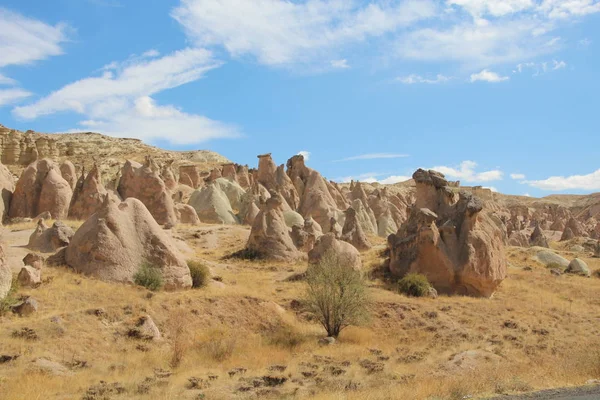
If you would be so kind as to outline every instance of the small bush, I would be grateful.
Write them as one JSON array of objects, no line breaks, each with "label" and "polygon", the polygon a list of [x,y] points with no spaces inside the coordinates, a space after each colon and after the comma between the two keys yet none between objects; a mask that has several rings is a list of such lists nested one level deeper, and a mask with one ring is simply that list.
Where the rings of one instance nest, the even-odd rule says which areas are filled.
[{"label": "small bush", "polygon": [[311,313],[327,331],[327,335],[337,338],[342,330],[349,326],[359,324],[368,318],[370,301],[365,281],[361,273],[351,268],[348,260],[332,251],[327,251],[318,263],[309,266],[306,273],[307,290],[306,295],[306,304]]},{"label": "small bush", "polygon": [[18,288],[18,280],[13,277],[10,290],[4,299],[0,299],[0,316],[4,315],[11,311],[12,307],[17,304],[19,300],[16,295]]},{"label": "small bush", "polygon": [[173,312],[167,322],[168,330],[171,342],[171,350],[172,350],[170,363],[171,367],[175,368],[179,366],[188,351],[190,344],[189,332],[188,328],[189,322],[187,316],[188,314],[182,309],[178,309]]},{"label": "small bush", "polygon": [[210,280],[210,276],[211,276],[209,268],[205,265],[198,261],[191,260],[187,262],[189,268],[192,279],[192,288],[199,288],[207,286]]},{"label": "small bush", "polygon": [[160,290],[163,286],[163,281],[162,274],[160,269],[148,263],[143,263],[138,271],[134,276],[134,281],[136,285],[142,286],[152,291],[156,291]]},{"label": "small bush", "polygon": [[427,277],[421,274],[409,273],[403,278],[398,282],[398,289],[400,293],[403,293],[409,296],[418,297],[423,297],[429,295],[429,290],[431,286],[427,279]]},{"label": "small bush", "polygon": [[205,355],[212,360],[217,362],[221,362],[231,357],[236,347],[236,337],[233,333],[223,329],[212,329],[207,332],[204,338],[200,344],[200,348]]}]

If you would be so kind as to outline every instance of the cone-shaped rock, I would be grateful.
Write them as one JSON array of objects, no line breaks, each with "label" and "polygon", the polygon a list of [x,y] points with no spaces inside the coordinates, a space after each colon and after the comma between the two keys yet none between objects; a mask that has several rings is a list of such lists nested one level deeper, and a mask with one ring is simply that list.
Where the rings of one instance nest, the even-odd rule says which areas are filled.
[{"label": "cone-shaped rock", "polygon": [[345,211],[346,217],[344,225],[342,232],[341,240],[349,243],[359,250],[367,250],[372,247],[365,234],[362,229],[361,225],[358,221],[356,211],[351,207]]}]

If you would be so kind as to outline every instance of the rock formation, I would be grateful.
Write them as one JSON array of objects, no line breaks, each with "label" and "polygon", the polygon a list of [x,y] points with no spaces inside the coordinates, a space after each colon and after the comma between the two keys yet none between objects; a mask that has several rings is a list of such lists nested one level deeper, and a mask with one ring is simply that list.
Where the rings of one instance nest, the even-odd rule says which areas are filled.
[{"label": "rock formation", "polygon": [[78,220],[84,220],[100,209],[107,192],[101,182],[98,166],[95,164],[84,180],[83,176],[78,181],[74,192],[69,211],[69,217]]},{"label": "rock formation", "polygon": [[402,277],[410,272],[425,274],[438,292],[490,297],[506,275],[506,263],[503,244],[504,236],[500,221],[495,220],[483,210],[483,202],[476,197],[462,192],[457,197],[441,173],[419,169],[413,175],[416,185],[416,202],[407,221],[397,233],[388,237],[388,245],[390,254],[389,269],[395,277]]},{"label": "rock formation", "polygon": [[213,182],[193,192],[188,203],[188,204],[194,208],[201,221],[205,223],[228,224],[237,224],[238,220],[234,214],[227,196],[220,188],[217,183]]},{"label": "rock formation", "polygon": [[543,232],[540,228],[539,224],[537,224],[529,239],[529,244],[532,246],[542,247],[549,248],[549,245],[547,240]]},{"label": "rock formation", "polygon": [[175,211],[178,222],[185,224],[193,225],[197,225],[201,222],[195,210],[191,205],[178,203],[175,206]]},{"label": "rock formation", "polygon": [[179,167],[179,172],[180,176],[179,179],[179,183],[184,184],[191,187],[195,189],[203,185],[203,179],[200,174],[198,167],[195,165],[183,165]]},{"label": "rock formation", "polygon": [[511,246],[520,247],[529,247],[530,240],[530,236],[529,236],[523,231],[513,231],[508,240],[508,244]]},{"label": "rock formation", "polygon": [[0,242],[0,300],[2,300],[7,296],[10,291],[12,284],[12,272],[7,262],[4,249],[4,245]]},{"label": "rock formation", "polygon": [[241,206],[242,199],[245,194],[245,190],[235,181],[231,181],[225,178],[218,178],[213,181],[225,194],[229,201],[230,205],[233,210],[240,210]]},{"label": "rock formation", "polygon": [[165,163],[162,168],[160,176],[163,181],[165,185],[169,190],[173,191],[177,188],[178,184],[177,180],[175,179],[175,175],[172,168],[173,160],[169,160],[169,162]]},{"label": "rock formation", "polygon": [[75,190],[75,185],[77,181],[77,175],[75,167],[71,161],[66,160],[59,167],[61,175],[69,184],[72,190]]},{"label": "rock formation", "polygon": [[299,206],[297,210],[300,214],[306,217],[310,216],[317,221],[324,231],[328,232],[330,229],[330,221],[331,217],[339,218],[343,214],[338,208],[335,200],[331,195],[328,188],[327,181],[316,171],[305,166],[303,155],[296,155],[288,160],[287,165],[287,173],[291,180],[300,198]]},{"label": "rock formation", "polygon": [[7,218],[13,193],[15,189],[15,181],[13,175],[4,165],[0,163],[0,188],[1,192],[0,211],[0,223],[3,223]]},{"label": "rock formation", "polygon": [[297,249],[303,252],[309,252],[314,246],[316,242],[323,234],[322,230],[316,221],[309,217],[305,219],[303,225],[299,225],[297,224],[292,226],[292,230],[290,234],[293,242]]},{"label": "rock formation", "polygon": [[573,238],[578,237],[588,236],[579,222],[575,218],[571,217],[566,224],[561,239],[563,241],[569,240]]},{"label": "rock formation", "polygon": [[567,273],[568,273],[589,277],[590,275],[590,270],[587,264],[582,260],[578,258],[574,258],[569,264],[569,265],[565,271]]},{"label": "rock formation", "polygon": [[284,200],[278,193],[273,192],[270,197],[266,202],[254,221],[246,248],[263,258],[281,261],[293,261],[301,258],[301,254],[295,246],[290,236],[289,231],[284,219],[282,204]]},{"label": "rock formation", "polygon": [[46,253],[50,253],[55,251],[60,248],[67,246],[74,235],[74,232],[71,228],[60,221],[56,221],[51,227],[46,226],[43,219],[39,219],[37,226],[33,233],[30,236],[27,248],[29,249]]},{"label": "rock formation", "polygon": [[342,234],[343,229],[334,217],[330,217],[330,233],[333,233],[336,239],[340,239]]},{"label": "rock formation", "polygon": [[73,193],[70,185],[61,175],[58,165],[51,160],[47,159],[42,159],[31,164],[24,170],[16,185],[12,198],[9,213],[10,218],[32,218],[46,211],[50,212],[53,218],[58,219],[66,218],[68,214],[68,210]]},{"label": "rock formation", "polygon": [[131,283],[142,265],[146,263],[156,268],[161,272],[164,284],[164,288],[168,290],[191,287],[192,281],[186,262],[173,240],[163,231],[142,202],[134,198],[129,198],[120,203],[111,201],[108,196],[99,211],[93,215],[78,229],[66,250],[65,258],[68,265],[79,272],[96,277],[102,280]]},{"label": "rock formation", "polygon": [[148,156],[144,165],[131,161],[127,161],[122,169],[118,190],[120,196],[124,199],[132,197],[141,201],[148,209],[156,221],[161,225],[166,225],[173,226],[178,222],[175,214],[173,201],[171,195],[164,182],[160,177],[157,171],[157,168],[153,168],[153,159]]},{"label": "rock formation", "polygon": [[241,224],[248,225],[252,225],[256,217],[260,211],[259,207],[257,205],[257,196],[252,193],[251,191],[247,191],[243,197],[240,206],[238,217]]},{"label": "rock formation", "polygon": [[308,258],[309,264],[314,264],[319,263],[323,256],[328,252],[333,252],[338,260],[353,269],[360,270],[362,266],[362,262],[360,256],[360,254],[356,248],[349,243],[336,239],[333,233],[329,233],[320,237],[315,244],[314,248],[308,253]]},{"label": "rock formation", "polygon": [[346,215],[344,226],[342,231],[341,240],[349,243],[359,250],[367,250],[372,247],[365,234],[357,218],[356,212],[353,207],[349,207],[345,213],[345,217]]}]

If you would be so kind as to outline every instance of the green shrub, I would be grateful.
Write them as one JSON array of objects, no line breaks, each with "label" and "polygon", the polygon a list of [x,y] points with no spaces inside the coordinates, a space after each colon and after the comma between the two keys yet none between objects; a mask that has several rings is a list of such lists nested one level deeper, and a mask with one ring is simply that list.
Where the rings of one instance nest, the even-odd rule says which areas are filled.
[{"label": "green shrub", "polygon": [[14,276],[9,291],[4,299],[0,299],[0,316],[4,315],[11,311],[12,307],[18,303],[19,301],[16,295],[19,286],[18,281]]},{"label": "green shrub", "polygon": [[163,286],[163,281],[162,274],[159,268],[146,262],[141,265],[139,270],[134,276],[134,281],[136,285],[142,286],[152,291],[156,291],[160,290]]},{"label": "green shrub", "polygon": [[400,293],[403,293],[409,296],[417,297],[421,297],[429,295],[429,290],[431,286],[428,281],[427,277],[421,274],[409,273],[403,278],[398,282],[398,289]]},{"label": "green shrub", "polygon": [[211,276],[209,268],[205,265],[199,261],[189,260],[187,264],[189,268],[192,279],[192,288],[199,288],[207,286],[210,280],[210,276]]},{"label": "green shrub", "polygon": [[309,266],[306,273],[307,290],[306,295],[306,304],[308,309],[325,329],[328,336],[337,337],[344,328],[351,325],[356,325],[367,319],[369,315],[369,297],[366,284],[361,273],[350,267],[350,260],[329,250],[323,255],[318,263]]}]

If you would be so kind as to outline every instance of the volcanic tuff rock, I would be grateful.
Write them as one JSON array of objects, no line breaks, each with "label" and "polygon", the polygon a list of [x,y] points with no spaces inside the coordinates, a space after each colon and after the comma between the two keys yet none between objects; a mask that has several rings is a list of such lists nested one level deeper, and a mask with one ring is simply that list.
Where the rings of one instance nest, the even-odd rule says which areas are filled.
[{"label": "volcanic tuff rock", "polygon": [[393,275],[401,277],[410,272],[423,273],[438,292],[455,293],[489,297],[506,276],[506,263],[503,244],[504,236],[502,223],[483,211],[483,202],[476,197],[462,192],[457,197],[442,173],[419,169],[413,175],[416,185],[416,202],[407,221],[396,234],[388,236],[388,245],[390,253],[389,268]]},{"label": "volcanic tuff rock", "polygon": [[20,174],[25,166],[41,158],[51,158],[60,163],[68,159],[78,167],[82,166],[87,170],[91,169],[94,162],[98,162],[101,169],[104,174],[104,182],[108,182],[115,177],[123,162],[128,159],[143,163],[145,156],[150,155],[160,164],[171,161],[176,171],[180,165],[198,164],[202,170],[210,170],[213,166],[229,162],[226,158],[216,153],[204,150],[194,151],[169,151],[150,146],[137,139],[116,138],[94,133],[43,134],[31,131],[24,132],[10,129],[0,125],[0,161],[8,167],[14,174]]},{"label": "volcanic tuff rock", "polygon": [[53,252],[60,248],[67,246],[74,234],[73,230],[62,222],[57,220],[51,227],[46,226],[43,219],[39,219],[36,228],[29,238],[28,249],[47,253]]},{"label": "volcanic tuff rock", "polygon": [[0,188],[1,192],[0,209],[0,224],[7,218],[10,206],[10,202],[15,188],[15,181],[14,177],[10,171],[2,164],[0,164]]},{"label": "volcanic tuff rock", "polygon": [[135,198],[129,198],[120,203],[112,201],[107,196],[100,210],[89,218],[76,232],[66,250],[66,263],[79,272],[94,276],[102,280],[122,282],[133,282],[134,276],[145,262],[158,269],[162,275],[166,290],[191,287],[192,282],[189,269],[185,260],[171,237],[159,226],[143,203]]},{"label": "volcanic tuff rock", "polygon": [[12,218],[22,217],[23,218],[32,218],[46,211],[50,212],[51,216],[56,219],[66,218],[73,193],[70,185],[61,175],[59,166],[51,160],[47,159],[42,159],[31,164],[24,170],[16,185],[12,198],[8,215]]},{"label": "volcanic tuff rock", "polygon": [[168,225],[173,226],[178,222],[175,214],[174,205],[170,192],[161,178],[151,157],[147,157],[144,165],[128,160],[123,167],[119,184],[118,191],[122,198],[126,199],[131,197],[140,200],[148,209],[157,222],[161,225]]},{"label": "volcanic tuff rock", "polygon": [[349,243],[359,250],[367,250],[372,247],[365,234],[357,218],[356,212],[354,208],[350,207],[345,212],[346,217],[344,226],[342,232],[341,240]]},{"label": "volcanic tuff rock", "polygon": [[191,206],[195,209],[201,222],[221,224],[237,224],[238,220],[234,214],[227,196],[221,189],[217,183],[213,182],[193,192],[188,203]]},{"label": "volcanic tuff rock", "polygon": [[0,242],[0,300],[4,299],[10,291],[12,283],[12,272],[10,267],[7,262],[4,249],[4,245]]},{"label": "volcanic tuff rock", "polygon": [[270,197],[266,202],[254,221],[246,248],[251,251],[256,253],[265,258],[270,259],[284,261],[293,261],[301,258],[301,254],[296,248],[290,236],[289,231],[284,219],[282,204],[284,200],[278,193],[272,192]]},{"label": "volcanic tuff rock", "polygon": [[362,264],[360,254],[356,248],[349,243],[336,239],[333,233],[329,233],[320,237],[315,244],[314,248],[308,253],[308,258],[309,264],[317,264],[327,252],[333,252],[338,260],[342,261],[347,266],[356,270],[361,270]]},{"label": "volcanic tuff rock", "polygon": [[100,209],[107,192],[101,181],[99,170],[97,165],[95,164],[85,179],[83,173],[77,182],[69,211],[69,217],[75,219],[84,220]]},{"label": "volcanic tuff rock", "polygon": [[529,239],[530,246],[544,247],[549,248],[548,242],[543,232],[540,228],[539,224],[536,226]]}]

